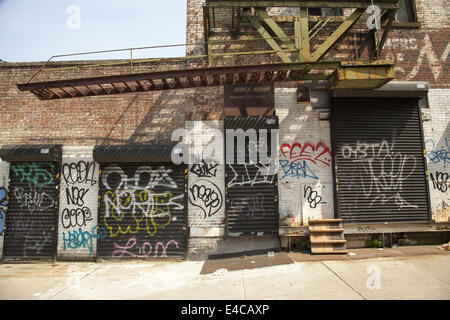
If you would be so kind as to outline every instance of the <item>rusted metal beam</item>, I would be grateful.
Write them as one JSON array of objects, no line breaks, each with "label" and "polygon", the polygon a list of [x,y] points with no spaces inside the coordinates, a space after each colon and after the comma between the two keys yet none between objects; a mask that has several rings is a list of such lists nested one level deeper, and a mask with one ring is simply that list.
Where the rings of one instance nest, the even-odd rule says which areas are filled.
[{"label": "rusted metal beam", "polygon": [[[132,92],[136,92],[184,88],[214,86],[226,84],[284,81],[289,81],[289,72],[300,71],[292,75],[299,79],[322,77],[317,75],[307,74],[310,70],[315,71],[336,70],[342,66],[372,67],[374,71],[381,66],[393,66],[391,61],[352,61],[348,62],[330,61],[319,61],[317,62],[303,62],[255,65],[224,67],[190,69],[131,74],[78,79],[63,80],[22,84],[16,84],[20,91],[30,91],[42,99],[52,99],[73,98],[83,96],[92,96],[110,94],[122,94]],[[67,94],[58,96],[51,93],[48,89],[61,90]],[[101,85],[111,85],[115,90],[107,89]],[[175,79],[176,86],[170,84],[169,78]],[[143,86],[144,81],[149,81],[150,86]],[[73,88],[71,92],[64,90],[64,88]],[[120,82],[124,88],[119,88]],[[215,80],[208,81],[208,77]],[[197,82],[193,79],[201,79]],[[156,81],[161,82],[158,86]]]}]

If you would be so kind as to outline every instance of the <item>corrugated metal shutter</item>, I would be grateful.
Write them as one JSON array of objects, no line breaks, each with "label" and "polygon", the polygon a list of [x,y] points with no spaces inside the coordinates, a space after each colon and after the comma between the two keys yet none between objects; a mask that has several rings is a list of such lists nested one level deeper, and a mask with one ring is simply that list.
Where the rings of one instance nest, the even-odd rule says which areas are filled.
[{"label": "corrugated metal shutter", "polygon": [[186,166],[178,166],[168,163],[120,163],[118,164],[101,164],[99,217],[98,221],[99,227],[105,230],[105,237],[98,239],[98,256],[104,258],[186,258],[188,233],[187,226],[187,208],[186,195],[187,173]]},{"label": "corrugated metal shutter", "polygon": [[[234,149],[234,158],[235,164],[226,164],[226,223],[227,235],[231,237],[236,236],[278,236],[278,223],[279,219],[277,177],[276,172],[271,170],[270,166],[257,162],[253,164],[236,164],[236,157],[237,145],[235,142]],[[267,129],[268,137],[268,141],[271,141],[270,129],[274,129],[278,128],[278,117],[224,117],[224,129],[237,129],[239,128],[244,130],[252,128],[256,130],[263,128]],[[248,160],[248,140],[246,140],[246,163]],[[270,153],[270,144],[268,147]]]},{"label": "corrugated metal shutter", "polygon": [[56,254],[56,239],[58,203],[59,167],[58,163],[42,162],[21,162],[19,163],[11,163],[10,170],[10,185],[9,198],[6,220],[5,247],[5,258],[53,258]]},{"label": "corrugated metal shutter", "polygon": [[339,216],[346,222],[380,222],[429,221],[429,200],[426,180],[420,117],[417,99],[334,99],[333,103],[332,118],[332,130],[333,150],[335,165],[337,196],[337,208]]}]

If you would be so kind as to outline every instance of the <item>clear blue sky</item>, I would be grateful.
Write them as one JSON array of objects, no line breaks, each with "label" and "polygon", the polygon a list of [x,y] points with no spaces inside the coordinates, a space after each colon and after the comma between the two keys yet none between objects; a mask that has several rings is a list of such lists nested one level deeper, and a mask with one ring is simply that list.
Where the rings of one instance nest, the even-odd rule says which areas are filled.
[{"label": "clear blue sky", "polygon": [[[12,62],[37,61],[47,61],[52,55],[123,48],[185,43],[186,25],[186,0],[33,0],[0,0],[0,60]],[[185,56],[185,47],[143,50],[133,52],[133,58],[152,57]],[[129,52],[101,54],[56,59],[59,60],[69,60],[130,58]]]}]

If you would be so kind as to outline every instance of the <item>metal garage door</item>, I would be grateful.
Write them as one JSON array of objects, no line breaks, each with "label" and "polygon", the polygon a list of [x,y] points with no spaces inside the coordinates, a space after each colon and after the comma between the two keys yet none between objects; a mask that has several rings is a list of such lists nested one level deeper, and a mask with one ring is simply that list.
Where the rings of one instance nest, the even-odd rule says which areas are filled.
[{"label": "metal garage door", "polygon": [[187,207],[185,191],[187,180],[186,166],[182,165],[178,166],[166,162],[164,163],[135,163],[101,164],[99,217],[98,221],[99,227],[106,230],[106,237],[98,239],[98,256],[105,258],[164,258],[168,257],[185,258],[187,250]]},{"label": "metal garage door", "polygon": [[333,103],[332,118],[332,130],[333,150],[335,165],[337,197],[337,207],[339,216],[347,222],[383,222],[428,221],[429,217],[428,191],[426,181],[420,114],[417,99],[335,99]]},{"label": "metal garage door", "polygon": [[[259,157],[257,162],[252,164],[248,163],[242,164],[236,164],[237,141],[235,138],[234,151],[234,164],[226,164],[226,226],[228,236],[274,236],[278,235],[278,226],[279,222],[277,176],[275,171],[272,171],[270,167],[259,162]],[[278,129],[278,118],[273,116],[271,117],[258,116],[254,117],[224,117],[224,129],[255,129],[258,133],[258,129],[267,129],[268,141],[271,141],[270,129]],[[249,140],[246,139],[246,149],[245,156],[248,161]],[[226,139],[226,143],[230,143],[230,141]],[[270,153],[270,145],[268,149]]]},{"label": "metal garage door", "polygon": [[10,179],[9,198],[6,221],[5,246],[5,258],[51,258],[55,256],[56,252],[56,232],[58,205],[58,177],[59,167],[58,163],[46,162],[13,162],[10,166]]}]

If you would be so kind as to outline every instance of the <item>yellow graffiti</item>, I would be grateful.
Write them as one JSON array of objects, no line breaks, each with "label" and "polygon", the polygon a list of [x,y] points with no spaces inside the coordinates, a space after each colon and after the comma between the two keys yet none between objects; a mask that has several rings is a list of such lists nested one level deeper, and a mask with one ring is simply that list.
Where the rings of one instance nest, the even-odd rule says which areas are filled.
[{"label": "yellow graffiti", "polygon": [[130,190],[112,191],[108,190],[105,194],[104,200],[106,209],[104,220],[105,225],[109,230],[110,237],[114,237],[120,234],[135,234],[141,231],[147,232],[150,236],[154,236],[158,229],[164,228],[171,222],[172,218],[170,211],[171,207],[183,207],[172,201],[176,198],[174,198],[171,192],[156,193],[150,190]]}]

